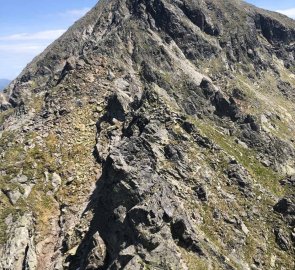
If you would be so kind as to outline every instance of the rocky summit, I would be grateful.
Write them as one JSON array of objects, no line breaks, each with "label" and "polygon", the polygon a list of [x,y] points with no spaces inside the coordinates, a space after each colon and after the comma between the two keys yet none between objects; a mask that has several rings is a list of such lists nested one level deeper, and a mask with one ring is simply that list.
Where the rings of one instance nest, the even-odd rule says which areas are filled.
[{"label": "rocky summit", "polygon": [[295,239],[295,21],[280,14],[260,9],[239,0],[101,0],[90,12],[30,63],[23,71],[0,95],[0,269],[9,270],[120,270],[168,270],[270,269],[294,270]]}]

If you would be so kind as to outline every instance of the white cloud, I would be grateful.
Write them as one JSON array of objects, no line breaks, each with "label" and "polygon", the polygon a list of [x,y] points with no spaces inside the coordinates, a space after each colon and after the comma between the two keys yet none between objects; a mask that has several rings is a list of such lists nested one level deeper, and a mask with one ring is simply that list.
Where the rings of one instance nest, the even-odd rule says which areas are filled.
[{"label": "white cloud", "polygon": [[44,31],[33,33],[23,33],[15,34],[7,36],[0,36],[0,41],[20,41],[47,40],[54,40],[61,36],[66,30],[64,29],[59,29],[57,30],[52,30]]},{"label": "white cloud", "polygon": [[48,46],[44,44],[25,44],[19,43],[21,44],[11,44],[1,45],[0,43],[0,52],[15,53],[21,54],[30,53],[36,53],[36,54],[41,52]]},{"label": "white cloud", "polygon": [[[43,51],[47,46],[63,34],[67,30],[63,29],[58,29],[54,30],[49,30],[31,33],[29,32],[12,34],[10,35],[0,36],[0,57],[1,61],[0,66],[0,77],[6,77],[11,79],[18,75],[26,65],[28,63],[37,55]],[[66,26],[70,25],[88,12],[91,8],[85,7],[86,8],[79,9],[65,10],[64,12],[52,14],[48,14],[47,17],[48,20],[52,20],[58,22],[58,25],[63,25],[62,28]]]},{"label": "white cloud", "polygon": [[83,16],[89,11],[90,11],[90,8],[86,7],[85,8],[77,9],[67,10],[61,13],[59,13],[60,16],[69,18],[73,19],[77,19]]},{"label": "white cloud", "polygon": [[285,15],[295,19],[295,7],[293,8],[282,10],[278,10],[276,11]]},{"label": "white cloud", "polygon": [[17,76],[26,65],[28,63],[37,55],[41,53],[51,43],[56,39],[62,35],[66,30],[64,29],[57,29],[31,33],[20,33],[4,36],[0,36],[0,57],[1,61],[0,68],[0,73],[1,77],[13,78]]}]

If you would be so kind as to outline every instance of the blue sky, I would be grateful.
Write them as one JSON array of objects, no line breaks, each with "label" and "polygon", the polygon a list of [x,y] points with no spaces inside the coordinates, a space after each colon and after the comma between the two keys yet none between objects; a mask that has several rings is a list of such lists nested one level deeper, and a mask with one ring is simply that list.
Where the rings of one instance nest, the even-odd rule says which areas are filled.
[{"label": "blue sky", "polygon": [[45,49],[48,45],[62,34],[71,25],[97,3],[97,0],[1,0],[0,7],[0,78],[14,79],[29,62],[37,55]]},{"label": "blue sky", "polygon": [[[1,0],[0,17],[0,78],[14,79],[21,71],[34,57],[45,49],[48,45],[62,34],[71,25],[97,3],[97,0],[26,0]],[[291,17],[295,18],[295,0],[248,0],[248,2],[267,9],[279,11]]]}]

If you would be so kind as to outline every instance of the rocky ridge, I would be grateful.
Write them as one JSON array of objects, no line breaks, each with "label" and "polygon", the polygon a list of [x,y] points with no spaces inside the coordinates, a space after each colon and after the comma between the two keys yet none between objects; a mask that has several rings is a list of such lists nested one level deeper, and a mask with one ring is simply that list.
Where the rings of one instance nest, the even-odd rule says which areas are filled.
[{"label": "rocky ridge", "polygon": [[294,265],[294,185],[295,163],[294,121],[295,55],[295,22],[283,15],[259,9],[240,1],[154,0],[101,0],[88,14],[74,25],[59,39],[38,56],[0,96],[0,190],[0,269],[168,269],[292,269]]}]

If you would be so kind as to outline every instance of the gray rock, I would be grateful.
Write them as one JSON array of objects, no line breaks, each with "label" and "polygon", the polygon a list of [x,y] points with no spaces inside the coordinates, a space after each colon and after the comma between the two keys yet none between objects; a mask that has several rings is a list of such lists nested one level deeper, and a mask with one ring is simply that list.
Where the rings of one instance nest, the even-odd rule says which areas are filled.
[{"label": "gray rock", "polygon": [[17,183],[24,184],[28,182],[28,177],[24,175],[19,175],[21,176],[18,176],[10,181]]},{"label": "gray rock", "polygon": [[[295,22],[279,14],[256,8],[242,1],[194,0],[102,0],[82,19],[43,53],[34,59],[0,96],[0,185],[12,193],[9,198],[17,205],[9,205],[8,200],[1,194],[0,201],[1,219],[8,221],[0,224],[8,233],[0,233],[0,268],[21,270],[39,268],[51,270],[120,269],[227,269],[269,269],[272,264],[283,269],[293,268],[293,243],[294,207],[292,178],[281,181],[282,187],[278,186],[280,175],[293,174],[295,161],[292,85],[295,62]],[[279,249],[272,246],[274,224],[278,229],[275,234]],[[275,258],[275,263],[270,262],[270,251]],[[277,197],[282,190],[286,193],[281,199]],[[29,207],[33,213],[24,215]]]},{"label": "gray rock", "polygon": [[281,249],[286,251],[290,249],[290,246],[291,248],[290,242],[288,238],[290,238],[286,235],[289,234],[285,232],[281,229],[275,229],[275,231],[276,241],[279,246]]},{"label": "gray rock", "polygon": [[229,178],[231,182],[237,185],[241,191],[248,191],[248,193],[251,189],[251,182],[252,182],[251,178],[249,174],[241,165],[237,164],[233,163],[229,164],[229,167],[227,173]]},{"label": "gray rock", "polygon": [[201,185],[199,185],[195,187],[194,190],[198,199],[202,201],[207,201],[208,199],[207,193],[205,188]]},{"label": "gray rock", "polygon": [[12,222],[12,218],[9,222],[7,219],[8,232],[9,237],[7,241],[4,246],[0,248],[0,269],[31,270],[37,270],[37,255],[35,250],[34,239],[32,236],[34,234],[32,213],[25,213],[23,216],[19,217],[16,221]]},{"label": "gray rock", "polygon": [[295,196],[293,195],[292,195],[281,199],[274,207],[274,210],[279,213],[286,215],[294,216],[295,214]]},{"label": "gray rock", "polygon": [[92,243],[93,247],[87,258],[86,265],[86,269],[92,270],[97,269],[103,266],[106,256],[106,247],[98,232],[97,232],[93,235],[92,239]]},{"label": "gray rock", "polygon": [[51,181],[53,188],[53,192],[57,192],[62,182],[62,180],[60,176],[56,173],[54,173],[53,172]]},{"label": "gray rock", "polygon": [[17,189],[13,190],[3,190],[4,194],[5,193],[9,200],[12,205],[15,205],[19,199],[20,199],[22,195],[19,190],[20,189]]}]

